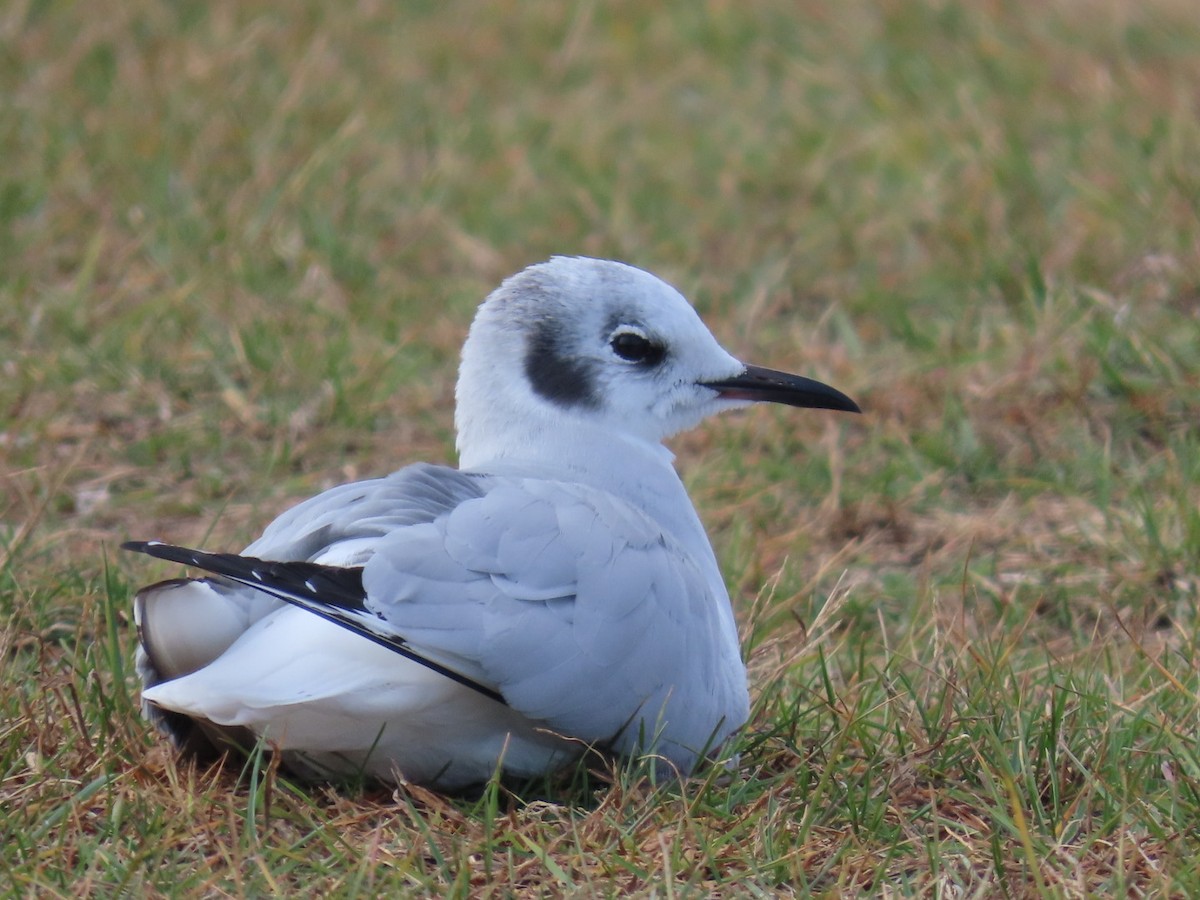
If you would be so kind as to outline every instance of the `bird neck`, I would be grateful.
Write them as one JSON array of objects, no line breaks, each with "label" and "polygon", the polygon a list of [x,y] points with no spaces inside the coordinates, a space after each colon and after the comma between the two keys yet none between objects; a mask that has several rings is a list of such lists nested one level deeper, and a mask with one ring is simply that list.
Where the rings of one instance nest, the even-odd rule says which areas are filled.
[{"label": "bird neck", "polygon": [[469,423],[460,421],[458,445],[461,469],[480,472],[513,474],[582,483],[622,496],[640,506],[639,496],[652,496],[657,482],[679,483],[673,465],[673,455],[665,446],[583,420],[526,413],[518,417],[508,417],[491,410],[482,423],[477,415]]}]

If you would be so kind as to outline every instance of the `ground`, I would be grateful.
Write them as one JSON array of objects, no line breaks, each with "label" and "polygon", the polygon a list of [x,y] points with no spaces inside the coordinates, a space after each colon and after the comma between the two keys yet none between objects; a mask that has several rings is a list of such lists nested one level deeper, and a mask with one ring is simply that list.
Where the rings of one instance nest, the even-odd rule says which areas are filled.
[{"label": "ground", "polygon": [[[1196,640],[1200,558],[1200,23],[1191,0],[1052,0],[1039,4],[782,0],[596,4],[109,2],[71,5],[19,0],[0,11],[0,841],[4,881],[20,896],[329,894],[735,896],[1187,896],[1200,894],[1200,656]],[[265,764],[209,768],[178,760],[138,717],[129,598],[135,586],[179,571],[116,550],[129,537],[237,549],[286,506],[326,486],[422,460],[451,461],[454,366],[474,305],[505,275],[557,252],[617,257],[661,274],[684,291],[734,354],[829,381],[861,401],[863,417],[771,408],[725,417],[672,442],[680,467],[712,536],[741,622],[756,706],[736,763],[679,784],[651,784],[634,765],[450,799],[414,787],[302,789]]]}]

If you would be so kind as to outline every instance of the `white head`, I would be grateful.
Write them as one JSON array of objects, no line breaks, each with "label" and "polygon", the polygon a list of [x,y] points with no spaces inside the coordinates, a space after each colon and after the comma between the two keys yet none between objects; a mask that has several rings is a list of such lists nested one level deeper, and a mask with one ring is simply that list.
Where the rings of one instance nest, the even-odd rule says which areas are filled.
[{"label": "white head", "polygon": [[456,422],[461,463],[466,468],[500,457],[536,457],[538,444],[566,431],[579,430],[592,442],[614,434],[654,444],[714,413],[761,399],[796,405],[858,410],[850,399],[817,382],[744,365],[719,345],[681,293],[651,274],[622,263],[584,258],[555,257],[508,278],[479,308],[463,350],[457,390]]}]

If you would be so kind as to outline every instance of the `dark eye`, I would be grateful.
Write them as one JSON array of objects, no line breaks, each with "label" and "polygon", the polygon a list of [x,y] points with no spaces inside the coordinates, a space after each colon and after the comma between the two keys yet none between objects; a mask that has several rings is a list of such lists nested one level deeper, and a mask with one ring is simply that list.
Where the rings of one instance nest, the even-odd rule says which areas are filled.
[{"label": "dark eye", "polygon": [[612,337],[610,345],[615,353],[624,360],[647,365],[654,365],[661,361],[664,355],[664,348],[643,335],[632,331],[619,331]]}]

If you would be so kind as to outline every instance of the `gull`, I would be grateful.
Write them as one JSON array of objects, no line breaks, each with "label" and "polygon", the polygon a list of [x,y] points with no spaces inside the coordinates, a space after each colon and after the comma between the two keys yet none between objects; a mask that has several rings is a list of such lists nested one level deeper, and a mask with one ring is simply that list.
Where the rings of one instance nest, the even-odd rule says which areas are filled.
[{"label": "gull", "polygon": [[750,715],[747,676],[730,599],[708,538],[662,441],[715,413],[759,401],[858,412],[850,397],[811,379],[742,363],[722,348],[681,293],[653,275],[620,262],[556,256],[508,278],[480,305],[463,348],[454,411],[460,468],[418,462],[385,477],[334,487],[286,511],[240,554],[212,553],[155,542],[126,543],[125,548],[201,569],[205,577],[161,582],[138,591],[134,603],[144,712],[181,745],[249,748],[259,740],[301,779],[367,778],[457,790],[496,776],[527,778],[553,772],[593,749],[625,757],[647,757],[661,770],[686,775],[703,759],[716,756]]}]

